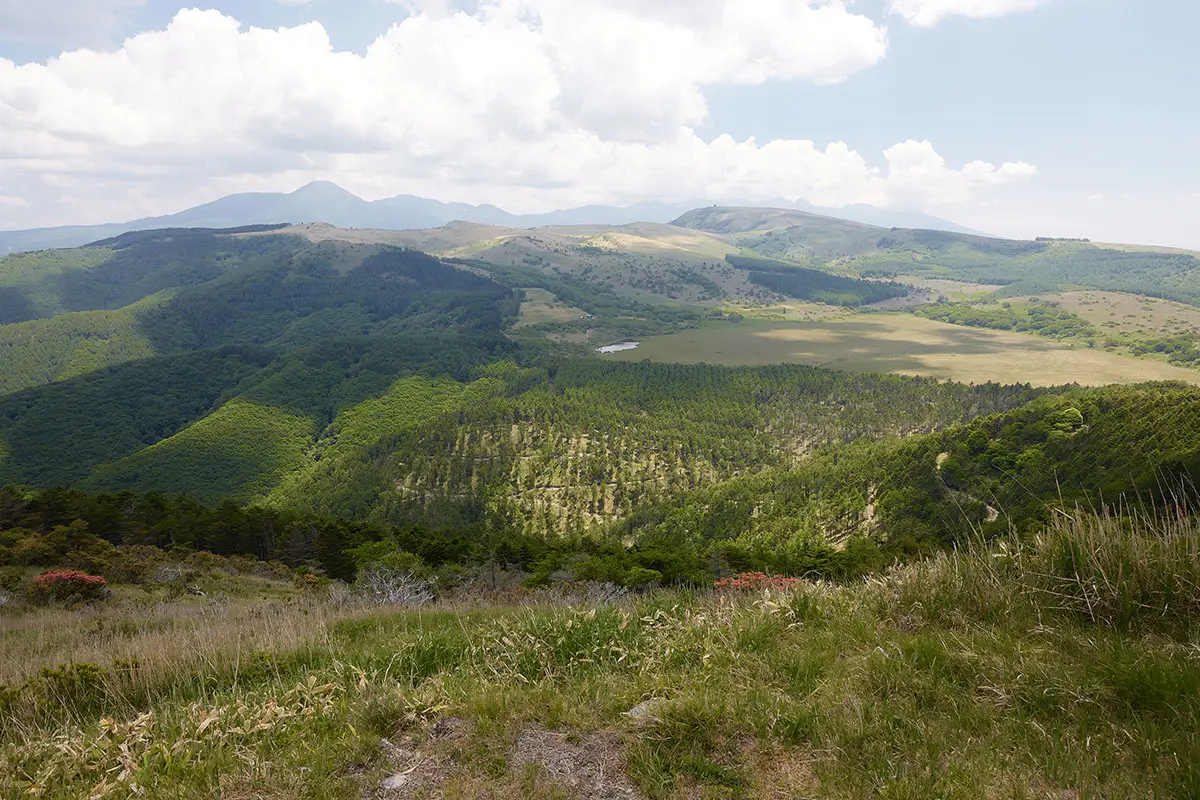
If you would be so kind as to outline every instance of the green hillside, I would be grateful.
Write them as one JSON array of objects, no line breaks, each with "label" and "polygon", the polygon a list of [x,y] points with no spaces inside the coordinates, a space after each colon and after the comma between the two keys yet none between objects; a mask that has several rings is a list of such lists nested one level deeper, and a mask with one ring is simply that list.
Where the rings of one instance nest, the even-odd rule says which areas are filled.
[{"label": "green hillside", "polygon": [[430,421],[468,402],[468,394],[483,391],[493,381],[486,379],[467,385],[445,378],[431,380],[422,376],[398,379],[383,395],[346,409],[320,434],[302,466],[285,475],[281,483],[270,492],[267,502],[274,507],[296,509],[328,516],[363,518],[368,514],[375,499],[372,490],[379,491],[393,479],[373,458],[373,447],[378,442]]},{"label": "green hillside", "polygon": [[100,467],[80,484],[86,488],[107,490],[146,487],[169,494],[192,494],[202,501],[213,502],[224,499],[247,500],[268,493],[288,471],[297,470],[304,462],[311,445],[314,428],[312,420],[296,412],[234,400],[180,432],[120,460]]},{"label": "green hillside", "polygon": [[516,530],[536,534],[568,535],[599,527],[651,500],[771,467],[792,465],[817,448],[836,443],[894,437],[932,430],[1019,405],[1038,393],[1026,387],[966,386],[890,376],[850,376],[801,367],[743,369],[570,361],[535,369],[511,365],[472,385],[460,407],[425,424],[383,433],[352,457],[311,474],[303,495],[291,499],[299,507],[336,515],[394,523],[467,524],[484,511],[507,514]]},{"label": "green hillside", "polygon": [[137,232],[101,242],[87,248],[34,252],[0,257],[0,324],[54,316],[65,312],[121,308],[165,289],[201,284],[242,266],[272,260],[289,241],[296,242],[291,237],[214,235],[212,231],[196,230]]},{"label": "green hillside", "polygon": [[0,482],[41,486],[71,485],[85,477],[95,466],[120,459],[168,437],[213,411],[236,386],[265,369],[274,359],[274,354],[261,348],[232,347],[206,352],[132,362],[49,385],[0,396],[0,442],[6,455],[0,462]]},{"label": "green hillside", "polygon": [[1107,503],[1142,503],[1191,497],[1200,465],[1200,389],[1170,384],[1080,390],[1041,397],[1020,408],[922,437],[830,449],[792,470],[780,470],[739,479],[640,508],[617,527],[621,533],[637,532],[645,541],[693,542],[693,570],[716,554],[734,569],[767,569],[785,574],[826,573],[849,554],[873,567],[887,562],[877,551],[906,554],[939,549],[982,532],[989,535],[1026,530],[1050,519],[1054,507],[1102,507]]},{"label": "green hillside", "polygon": [[909,290],[902,285],[892,282],[870,281],[831,275],[827,272],[799,267],[788,263],[766,259],[730,255],[725,259],[734,266],[747,271],[752,282],[787,297],[836,306],[857,307],[907,295]]},{"label": "green hillside", "polygon": [[519,302],[511,290],[477,274],[445,264],[420,253],[385,247],[357,248],[330,243],[313,244],[295,236],[230,234],[205,231],[160,231],[128,234],[87,249],[27,254],[0,259],[0,322],[24,323],[0,327],[0,390],[11,391],[133,359],[228,345],[265,345],[281,352],[337,338],[455,330],[498,331],[517,318]]},{"label": "green hillside", "polygon": [[112,259],[112,252],[103,248],[77,248],[79,249],[39,251],[0,257],[0,325],[32,319],[48,317],[70,310],[63,300],[57,287],[67,274],[84,273]]},{"label": "green hillside", "polygon": [[158,354],[153,344],[141,331],[138,324],[138,313],[166,302],[170,294],[160,293],[116,311],[87,311],[62,314],[54,317],[0,326],[0,362],[5,368],[0,375],[0,394],[69,378],[129,361],[153,357]]},{"label": "green hillside", "polygon": [[288,249],[278,252],[273,261],[244,268],[198,286],[180,291],[171,301],[149,311],[138,321],[148,337],[164,352],[205,348],[234,343],[272,345],[279,349],[368,333],[387,335],[444,330],[499,331],[518,315],[518,301],[512,291],[486,278],[448,265],[423,254],[391,248],[380,249],[347,269],[337,248]]},{"label": "green hillside", "polygon": [[[308,418],[310,427],[324,428],[343,410],[385,392],[399,374],[446,375],[465,381],[475,369],[511,352],[511,343],[495,336],[450,334],[446,336],[365,338],[329,341],[280,356],[265,347],[230,347],[132,362],[50,385],[0,396],[0,442],[7,447],[7,457],[0,462],[0,481],[35,486],[71,485],[101,465],[116,462],[177,433],[237,396],[246,403]],[[148,488],[178,486],[162,468],[121,473],[121,485]],[[176,442],[160,455],[172,458],[207,437],[239,436],[235,426],[219,425]],[[198,484],[186,489],[209,498],[223,493]],[[204,446],[223,447],[214,440]]]}]

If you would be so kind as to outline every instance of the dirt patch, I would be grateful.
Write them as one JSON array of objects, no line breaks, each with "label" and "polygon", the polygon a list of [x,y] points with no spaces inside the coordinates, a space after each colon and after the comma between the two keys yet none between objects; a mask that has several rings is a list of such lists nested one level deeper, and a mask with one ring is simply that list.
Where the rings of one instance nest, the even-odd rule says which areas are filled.
[{"label": "dirt patch", "polygon": [[775,746],[765,746],[750,741],[742,749],[744,762],[753,767],[754,783],[750,796],[767,800],[796,800],[800,798],[813,798],[821,796],[821,783],[816,771],[819,764],[832,758],[829,753],[818,752],[803,748],[787,748]]},{"label": "dirt patch", "polygon": [[586,800],[632,800],[643,796],[629,782],[624,747],[617,735],[611,732],[602,732],[585,736],[534,728],[518,736],[513,755],[513,764],[521,766],[535,765],[541,768],[553,782],[569,790],[571,797]]},{"label": "dirt patch", "polygon": [[429,730],[427,738],[418,745],[413,739],[380,742],[391,771],[365,796],[370,800],[401,800],[466,796],[495,798],[520,796],[533,785],[552,794],[587,800],[642,800],[643,796],[628,779],[625,748],[618,733],[606,732],[583,735],[568,731],[551,731],[540,728],[527,729],[519,735],[508,754],[509,773],[503,777],[490,777],[457,760],[472,732],[472,725],[461,719],[452,717],[440,721]]},{"label": "dirt patch", "polygon": [[374,800],[405,800],[418,797],[440,797],[447,781],[456,768],[446,753],[469,735],[471,728],[467,721],[454,717],[449,717],[438,722],[431,728],[427,739],[419,749],[414,747],[414,740],[408,739],[398,742],[384,740],[381,745],[392,771],[368,797]]}]

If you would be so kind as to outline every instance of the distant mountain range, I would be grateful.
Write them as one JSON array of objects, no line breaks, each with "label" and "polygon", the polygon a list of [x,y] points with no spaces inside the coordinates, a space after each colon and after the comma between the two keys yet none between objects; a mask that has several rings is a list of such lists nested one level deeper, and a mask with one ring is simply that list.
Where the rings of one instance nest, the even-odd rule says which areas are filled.
[{"label": "distant mountain range", "polygon": [[[434,229],[456,220],[516,228],[530,228],[555,225],[620,225],[638,222],[668,223],[692,209],[714,205],[712,201],[698,200],[677,203],[645,202],[625,207],[589,206],[534,215],[515,215],[491,205],[475,206],[404,195],[368,202],[331,182],[313,182],[291,193],[248,193],[231,195],[175,214],[120,223],[86,226],[72,226],[0,232],[0,255],[13,252],[78,246],[133,231],[167,228],[227,228],[254,224],[322,222],[343,228],[367,228],[389,230]],[[783,208],[811,212],[882,227],[930,229],[961,233],[977,233],[960,225],[917,211],[891,211],[861,204],[840,209],[824,209],[802,202],[775,199],[761,204],[727,200],[720,205]]]}]

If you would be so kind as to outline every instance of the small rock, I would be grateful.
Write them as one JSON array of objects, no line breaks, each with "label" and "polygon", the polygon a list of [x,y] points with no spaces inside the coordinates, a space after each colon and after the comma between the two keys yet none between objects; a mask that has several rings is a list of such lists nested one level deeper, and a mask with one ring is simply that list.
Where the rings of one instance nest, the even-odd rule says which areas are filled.
[{"label": "small rock", "polygon": [[627,717],[635,722],[644,723],[654,720],[667,702],[664,698],[652,698],[639,704],[625,713]]},{"label": "small rock", "polygon": [[398,773],[384,780],[380,787],[386,791],[397,791],[402,789],[408,784],[410,777],[408,774]]}]

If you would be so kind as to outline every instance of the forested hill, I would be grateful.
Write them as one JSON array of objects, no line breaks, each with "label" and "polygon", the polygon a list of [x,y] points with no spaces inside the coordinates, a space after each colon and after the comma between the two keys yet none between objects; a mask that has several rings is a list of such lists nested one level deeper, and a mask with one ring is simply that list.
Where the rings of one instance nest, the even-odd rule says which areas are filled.
[{"label": "forested hill", "polygon": [[99,489],[137,489],[191,494],[205,500],[256,500],[338,516],[383,521],[468,515],[479,496],[494,506],[509,497],[525,530],[556,534],[596,525],[628,511],[639,502],[774,466],[785,466],[822,445],[926,432],[1020,405],[1039,393],[1027,387],[969,386],[905,377],[839,374],[800,366],[740,368],[607,363],[558,359],[520,351],[507,339],[461,334],[454,337],[379,337],[327,342],[278,357],[266,350],[241,347],[137,362],[0,398],[0,482],[47,486],[73,484]]},{"label": "forested hill", "polygon": [[[461,515],[407,513],[393,520],[334,519],[305,508],[206,506],[184,496],[0,490],[0,564],[67,564],[120,572],[140,557],[137,550],[118,554],[112,546],[145,545],[260,557],[352,580],[359,546],[378,541],[372,552],[407,552],[407,562],[451,576],[485,563],[522,572],[531,586],[557,579],[613,581],[625,585],[704,583],[735,571],[760,570],[813,577],[849,578],[977,537],[1034,530],[1059,509],[1079,503],[1096,508],[1187,506],[1200,462],[1200,389],[1160,384],[1047,393],[1015,409],[905,440],[863,440],[829,449],[794,467],[779,467],[686,491],[646,492],[611,524],[546,536],[522,525],[521,498],[463,485],[443,498],[458,505]],[[360,436],[371,411],[344,416],[325,452],[345,469],[362,457],[373,458]],[[443,400],[454,401],[454,387],[430,385]],[[329,478],[352,476],[335,468]],[[370,407],[378,413],[392,400]]]},{"label": "forested hill", "polygon": [[335,338],[447,332],[498,333],[516,317],[520,301],[512,290],[480,274],[445,263],[421,253],[393,247],[309,242],[301,238],[262,231],[232,235],[226,232],[172,230],[130,234],[77,250],[47,251],[0,258],[0,322],[19,323],[0,326],[0,393],[34,386],[127,361],[228,345],[267,346],[279,353]]},{"label": "forested hill", "polygon": [[744,474],[796,463],[814,450],[835,443],[869,441],[931,431],[1020,405],[1039,393],[1027,387],[967,386],[906,377],[840,374],[799,366],[735,368],[570,361],[538,368],[497,370],[466,388],[466,398],[453,411],[353,447],[343,446],[340,421],[334,422],[330,454],[284,480],[270,496],[271,503],[318,513],[396,523],[424,521],[450,525],[479,513],[478,504],[505,511],[513,525],[525,532],[558,535],[595,528],[647,502]]},{"label": "forested hill", "polygon": [[632,554],[613,555],[608,567],[614,576],[634,563],[674,576],[703,571],[765,570],[785,574],[830,574],[877,569],[902,559],[979,539],[1035,530],[1060,509],[1101,509],[1118,516],[1137,506],[1152,513],[1191,513],[1200,469],[1200,389],[1180,385],[1156,384],[1070,391],[1044,395],[1019,408],[928,435],[883,442],[863,442],[828,450],[792,469],[781,469],[736,479],[656,503],[644,503],[609,531],[615,538],[632,537],[639,543]]}]

